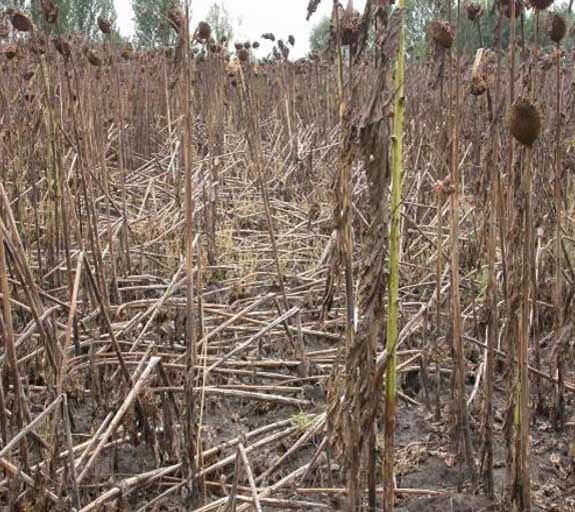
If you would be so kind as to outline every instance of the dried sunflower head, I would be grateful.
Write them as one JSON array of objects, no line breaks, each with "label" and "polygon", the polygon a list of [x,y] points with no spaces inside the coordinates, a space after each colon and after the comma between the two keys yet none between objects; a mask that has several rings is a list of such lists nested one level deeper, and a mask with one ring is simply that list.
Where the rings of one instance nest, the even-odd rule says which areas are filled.
[{"label": "dried sunflower head", "polygon": [[430,23],[429,28],[429,33],[431,37],[435,44],[443,48],[448,49],[452,47],[454,40],[454,31],[452,26],[446,21],[435,20]]},{"label": "dried sunflower head", "polygon": [[530,147],[534,144],[540,134],[542,125],[540,112],[536,105],[526,98],[519,97],[510,108],[507,115],[507,119],[510,130],[515,139],[525,146]]},{"label": "dried sunflower head", "polygon": [[549,13],[546,19],[546,29],[549,36],[552,41],[556,43],[560,43],[565,36],[567,31],[567,25],[566,21],[564,17],[556,13]]}]

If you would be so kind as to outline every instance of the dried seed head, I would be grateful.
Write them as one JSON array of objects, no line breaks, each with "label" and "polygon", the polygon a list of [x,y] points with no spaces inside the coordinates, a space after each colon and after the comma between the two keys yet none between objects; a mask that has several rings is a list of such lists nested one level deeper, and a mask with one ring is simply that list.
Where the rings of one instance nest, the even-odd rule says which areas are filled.
[{"label": "dried seed head", "polygon": [[472,80],[470,88],[470,92],[472,95],[479,96],[486,92],[492,79],[494,74],[493,65],[494,55],[491,50],[484,48],[480,48],[476,54],[472,70]]},{"label": "dried seed head", "polygon": [[196,33],[197,35],[198,40],[202,41],[206,41],[210,39],[212,31],[211,26],[207,23],[203,21],[201,21],[198,25]]},{"label": "dried seed head", "polygon": [[289,35],[288,38],[288,43],[293,47],[295,44],[295,37],[293,35]]},{"label": "dried seed head", "polygon": [[[352,2],[350,1],[347,7],[340,16],[341,22],[341,44],[344,46],[352,46],[356,44],[359,36],[360,20],[360,16],[359,12],[354,10]],[[332,22],[332,27],[335,27],[335,23]],[[341,7],[340,12],[341,14]]]},{"label": "dried seed head", "polygon": [[87,59],[91,65],[98,67],[101,66],[102,62],[100,57],[97,52],[93,49],[88,49],[86,53]]},{"label": "dried seed head", "polygon": [[296,75],[301,75],[305,73],[306,71],[306,62],[305,58],[302,58],[295,61],[295,71]]},{"label": "dried seed head", "polygon": [[248,50],[251,49],[252,46],[250,42],[245,42],[243,46],[244,48]]},{"label": "dried seed head", "polygon": [[510,108],[507,114],[507,119],[510,130],[515,139],[525,146],[531,147],[540,135],[541,129],[541,117],[538,108],[532,103],[528,99],[519,97]]},{"label": "dried seed head", "polygon": [[7,60],[11,60],[15,58],[16,57],[18,52],[17,50],[17,46],[13,44],[8,44],[10,45],[7,45],[3,48],[3,52]]},{"label": "dried seed head", "polygon": [[236,42],[234,46],[235,48],[238,52],[243,48],[243,44],[238,42]]},{"label": "dried seed head", "polygon": [[134,49],[131,43],[129,43],[124,46],[122,50],[121,55],[124,60],[130,60],[133,56]]},{"label": "dried seed head", "polygon": [[529,3],[532,8],[540,10],[544,10],[551,6],[552,5],[554,0],[529,0]]},{"label": "dried seed head", "polygon": [[41,7],[44,18],[48,24],[56,24],[58,20],[59,10],[59,6],[55,4],[52,0],[41,0]]},{"label": "dried seed head", "polygon": [[470,21],[474,21],[478,19],[483,15],[484,11],[483,6],[479,4],[472,1],[465,2],[465,8],[467,16]]},{"label": "dried seed head", "polygon": [[222,36],[220,39],[220,44],[225,45],[228,41],[228,40],[227,36]]},{"label": "dried seed head", "polygon": [[549,13],[546,19],[546,28],[550,38],[555,43],[559,44],[564,37],[567,31],[567,25],[564,17],[558,14],[554,13]]},{"label": "dried seed head", "polygon": [[265,33],[261,36],[263,40],[264,39],[274,42],[275,42],[275,37],[273,33]]},{"label": "dried seed head", "polygon": [[310,17],[316,12],[317,8],[320,3],[321,0],[309,0],[307,9],[307,13],[306,20],[309,21]]},{"label": "dried seed head", "polygon": [[238,52],[238,58],[241,62],[245,62],[249,61],[249,57],[250,55],[249,51],[245,48],[241,48]]},{"label": "dried seed head", "polygon": [[229,61],[226,65],[226,71],[229,78],[235,78],[236,74],[240,72],[241,68],[239,60],[234,58],[234,59]]},{"label": "dried seed head", "polygon": [[46,54],[48,41],[44,35],[36,33],[35,37],[32,40],[30,46],[30,51],[35,54],[43,55]]},{"label": "dried seed head", "polygon": [[257,41],[253,42],[252,45],[253,49],[258,49],[260,47],[260,43]]},{"label": "dried seed head", "polygon": [[67,60],[71,55],[71,46],[68,40],[63,37],[64,36],[59,36],[53,40],[54,48]]},{"label": "dried seed head", "polygon": [[452,47],[454,40],[454,31],[452,26],[448,22],[435,20],[430,23],[429,29],[429,33],[434,42],[439,46],[446,49],[450,49]]},{"label": "dried seed head", "polygon": [[167,19],[169,23],[172,27],[176,33],[180,34],[181,30],[184,25],[185,19],[185,15],[182,9],[178,6],[174,6],[168,10],[167,15]]},{"label": "dried seed head", "polygon": [[278,51],[278,49],[274,46],[272,49],[272,53],[275,60],[279,60],[281,59],[281,55]]},{"label": "dried seed head", "polygon": [[112,24],[109,19],[106,18],[100,15],[97,19],[97,23],[99,28],[102,33],[107,35],[111,33],[112,29]]},{"label": "dried seed head", "polygon": [[27,68],[29,69],[25,69],[22,73],[22,76],[23,80],[28,81],[32,79],[34,75],[34,70],[31,68]]},{"label": "dried seed head", "polygon": [[543,71],[547,71],[552,68],[555,61],[556,60],[552,54],[545,54],[539,57],[540,61],[539,63],[540,67]]},{"label": "dried seed head", "polygon": [[21,32],[30,32],[34,30],[34,25],[31,19],[23,12],[19,10],[15,10],[11,17],[11,23],[15,29]]}]

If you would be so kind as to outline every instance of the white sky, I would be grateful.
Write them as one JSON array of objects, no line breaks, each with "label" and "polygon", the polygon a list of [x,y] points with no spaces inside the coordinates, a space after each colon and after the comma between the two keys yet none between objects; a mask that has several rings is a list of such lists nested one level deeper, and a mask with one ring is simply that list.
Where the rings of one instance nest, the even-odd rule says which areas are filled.
[{"label": "white sky", "polygon": [[[261,44],[260,55],[264,56],[271,51],[271,43],[259,38],[265,32],[272,32],[278,38],[287,39],[288,35],[293,35],[297,41],[290,56],[296,58],[306,55],[309,50],[309,34],[314,25],[325,15],[329,15],[333,4],[333,0],[322,0],[316,13],[306,22],[308,0],[190,0],[192,12],[192,26],[203,20],[210,6],[214,3],[223,3],[229,11],[232,18],[235,31],[235,38],[241,41],[258,39]],[[134,32],[132,4],[132,0],[115,0],[119,28],[122,35],[131,36]],[[365,5],[365,0],[354,0],[354,7],[362,12]]]}]

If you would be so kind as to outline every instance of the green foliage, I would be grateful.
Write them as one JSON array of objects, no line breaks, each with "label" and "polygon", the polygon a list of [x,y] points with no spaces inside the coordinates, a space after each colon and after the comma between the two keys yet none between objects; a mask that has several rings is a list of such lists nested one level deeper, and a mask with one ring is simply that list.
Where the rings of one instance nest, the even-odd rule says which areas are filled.
[{"label": "green foliage", "polygon": [[233,39],[234,31],[230,14],[223,2],[219,3],[213,3],[209,10],[205,21],[212,27],[212,37],[219,42],[223,37],[227,37],[228,44]]},{"label": "green foliage", "polygon": [[[405,24],[406,36],[406,50],[409,56],[424,58],[428,53],[428,27],[430,22],[435,19],[448,19],[448,5],[442,4],[442,11],[438,13],[437,0],[407,0]],[[484,13],[479,22],[473,22],[468,19],[464,10],[462,1],[461,25],[458,36],[461,41],[462,49],[474,52],[481,47],[488,47],[495,48],[497,44],[497,26],[499,15],[498,10],[494,9],[492,0],[475,0],[483,4]],[[312,30],[310,37],[310,46],[312,51],[320,51],[326,48],[329,42],[330,24],[330,19],[326,16],[317,23]],[[517,18],[517,42],[521,44],[523,34],[529,45],[533,40],[535,16],[529,10],[523,19]],[[507,48],[510,38],[510,26],[507,18],[504,17],[501,29],[501,40],[502,48]],[[546,46],[551,44],[544,30],[544,21],[545,13],[540,18],[539,32],[541,45]],[[575,23],[575,14],[562,9],[562,13],[566,18],[569,27]],[[565,38],[564,45],[568,47],[573,47],[572,38]],[[456,17],[456,7],[452,5],[452,17]]]},{"label": "green foliage", "polygon": [[25,8],[27,3],[28,3],[27,0],[0,0],[0,12],[2,12],[7,8],[11,7],[21,9]]},{"label": "green foliage", "polygon": [[[91,40],[96,39],[100,34],[97,24],[97,18],[101,15],[109,19],[110,21],[115,22],[116,16],[113,0],[52,0],[59,6],[58,29],[64,33],[77,33]],[[36,25],[41,28],[49,31],[54,30],[54,27],[47,25],[43,17],[39,0],[0,0],[0,9],[4,9],[8,7],[13,7],[30,10],[33,19]]]},{"label": "green foliage", "polygon": [[[424,55],[427,47],[426,32],[427,24],[433,19],[434,9],[434,0],[409,0],[407,3],[405,25],[406,33],[407,49],[410,54],[415,54]],[[320,52],[326,49],[329,43],[331,26],[330,17],[325,15],[313,28],[310,35],[310,50]],[[368,37],[368,47],[373,47],[373,43],[375,39],[375,34],[371,33]]]},{"label": "green foliage", "polygon": [[317,415],[311,414],[307,414],[302,411],[300,411],[292,416],[292,424],[296,427],[301,431],[305,431],[312,427],[317,419]]},{"label": "green foliage", "polygon": [[[461,39],[462,47],[474,51],[481,47],[488,47],[495,48],[497,44],[497,32],[498,14],[497,10],[493,9],[486,2],[484,15],[480,18],[481,34],[481,40],[480,42],[478,26],[477,22],[471,22],[465,16],[463,21],[459,36]],[[528,11],[526,15],[517,19],[517,30],[516,37],[520,46],[524,36],[529,46],[532,42],[534,37],[535,23],[535,17],[531,11]],[[510,24],[508,18],[504,17],[501,29],[501,40],[502,48],[507,48],[510,40]],[[552,44],[545,32],[545,12],[540,16],[539,27],[539,37],[540,45],[545,46]],[[569,27],[575,22],[575,15],[561,10],[561,14],[565,17]],[[568,48],[573,45],[571,38],[565,38],[564,43]]]},{"label": "green foliage", "polygon": [[[53,0],[59,6],[58,23],[58,27],[61,32],[66,33],[70,33],[73,31],[72,26],[72,0]],[[37,26],[47,31],[51,31],[54,27],[46,23],[43,16],[39,0],[32,0],[30,8],[31,8],[32,18]]]},{"label": "green foliage", "polygon": [[73,6],[70,11],[69,24],[73,31],[77,32],[87,37],[92,40],[98,37],[100,33],[97,24],[97,17],[102,16],[108,19],[115,25],[116,15],[113,0],[75,0],[72,2]]},{"label": "green foliage", "polygon": [[[389,242],[389,267],[386,339],[386,349],[389,355],[389,359],[386,370],[385,403],[385,440],[383,474],[384,478],[384,510],[393,510],[394,504],[393,478],[394,464],[393,440],[395,432],[395,417],[397,386],[397,350],[399,335],[400,309],[399,288],[401,259],[400,236],[402,196],[403,156],[403,143],[404,105],[406,19],[403,19],[400,26],[394,85],[395,96],[394,101],[393,134],[391,138],[392,148],[392,167],[391,216],[391,224]],[[406,0],[399,0],[399,9],[406,9]]]},{"label": "green foliage", "polygon": [[166,17],[168,10],[176,5],[181,5],[180,0],[132,0],[134,14],[136,42],[143,48],[151,48],[161,45],[166,46],[174,43],[176,36],[169,24]]},{"label": "green foliage", "polygon": [[331,26],[331,22],[329,16],[324,16],[312,29],[309,40],[310,46],[311,51],[320,52],[324,50],[328,47],[330,38]]},{"label": "green foliage", "polygon": [[423,57],[427,51],[427,26],[437,15],[433,0],[408,0],[406,5],[405,20],[406,49],[409,55]]}]

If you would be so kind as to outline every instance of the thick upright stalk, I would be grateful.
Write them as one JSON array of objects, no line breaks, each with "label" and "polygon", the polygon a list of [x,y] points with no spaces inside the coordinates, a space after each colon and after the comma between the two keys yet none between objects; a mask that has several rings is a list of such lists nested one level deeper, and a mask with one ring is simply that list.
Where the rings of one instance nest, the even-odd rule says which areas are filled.
[{"label": "thick upright stalk", "polygon": [[351,164],[346,139],[349,127],[347,118],[348,104],[345,97],[344,80],[344,63],[341,36],[341,21],[339,17],[338,3],[334,0],[333,14],[336,26],[337,66],[337,78],[340,122],[342,137],[340,151],[338,194],[339,203],[340,225],[340,237],[345,263],[346,303],[346,354],[353,343],[354,329],[354,303],[353,280],[353,257],[351,215],[351,193],[350,189],[351,175]]},{"label": "thick upright stalk", "polygon": [[[436,268],[436,328],[438,331],[441,324],[441,289],[443,266],[443,202],[442,191],[438,190],[436,193],[437,222],[436,233],[436,253],[437,251]],[[438,357],[436,363],[435,388],[435,407],[434,416],[436,421],[439,421],[441,417],[441,379],[439,359]],[[433,344],[435,352],[438,353],[439,344],[435,335]]]},{"label": "thick upright stalk", "polygon": [[[405,28],[402,13],[395,77],[395,84],[394,89],[396,93],[394,109],[394,119],[392,141],[392,183],[391,206],[390,259],[388,294],[388,311],[386,349],[389,355],[389,360],[386,373],[385,430],[384,459],[383,464],[384,512],[394,512],[394,440],[396,417],[396,408],[397,348],[399,328],[399,294],[400,248],[401,196],[401,184],[403,168],[402,152],[403,148],[404,88],[404,72]],[[405,0],[400,0],[399,8],[403,14],[405,7]]]},{"label": "thick upright stalk", "polygon": [[[2,298],[0,312],[0,338],[6,352],[8,363],[6,370],[9,366],[12,379],[11,380],[14,387],[15,399],[17,406],[17,425],[19,430],[23,428],[25,424],[25,408],[23,390],[21,385],[20,376],[14,338],[12,312],[10,301],[10,293],[4,245],[4,233],[0,227],[0,290]],[[28,462],[28,450],[25,438],[20,445],[22,458],[26,466]],[[3,408],[0,413],[5,415]],[[2,374],[0,378],[5,378]]]},{"label": "thick upright stalk", "polygon": [[[531,512],[529,461],[530,442],[529,438],[530,428],[530,415],[528,361],[530,330],[530,317],[535,314],[535,274],[533,238],[533,212],[532,191],[533,169],[533,146],[528,146],[525,152],[525,168],[523,172],[521,196],[523,200],[523,229],[522,233],[523,241],[521,258],[520,293],[521,300],[517,357],[517,367],[515,415],[514,421],[515,429],[515,457],[512,502],[520,512]],[[531,85],[531,97],[534,103],[537,97],[538,89],[538,81],[537,62],[539,50],[539,18],[540,12],[536,8],[533,53],[534,64]],[[538,349],[536,345],[536,366],[538,363]]]},{"label": "thick upright stalk", "polygon": [[194,306],[194,227],[192,181],[193,149],[192,131],[193,127],[192,102],[191,94],[192,82],[192,75],[189,51],[189,5],[186,1],[186,23],[179,44],[183,44],[185,61],[182,84],[183,90],[184,129],[183,150],[183,161],[185,184],[185,257],[186,279],[186,373],[184,387],[185,391],[184,452],[184,463],[186,483],[186,510],[193,510],[198,501],[197,490],[197,485],[195,481],[196,451],[196,424],[194,384],[195,380],[195,371],[197,355]]},{"label": "thick upright stalk", "polygon": [[[505,426],[507,469],[507,475],[506,504],[513,499],[513,490],[515,483],[515,453],[512,428],[515,423],[515,391],[516,384],[515,380],[516,372],[514,357],[516,351],[517,325],[517,307],[516,294],[512,292],[513,283],[517,266],[517,244],[515,240],[508,244],[508,251],[504,252],[506,260],[505,268],[508,272],[508,277],[505,281],[504,290],[508,317],[507,321],[508,341],[506,365],[507,369],[506,389],[508,404],[507,411],[508,415]],[[502,231],[501,235],[501,246],[504,247],[506,243],[506,218],[510,218],[512,226],[515,215],[514,201],[515,195],[514,164],[514,138],[509,134],[506,168],[507,172],[507,192],[505,209],[501,208],[500,222]],[[509,92],[508,104],[513,105],[515,94],[515,57],[516,35],[516,21],[515,2],[511,2],[510,37],[509,57],[510,63]]]},{"label": "thick upright stalk", "polygon": [[115,85],[118,102],[117,116],[118,122],[118,164],[120,168],[121,176],[121,191],[122,213],[122,231],[121,231],[124,259],[124,274],[128,276],[131,272],[131,262],[129,232],[129,221],[127,205],[127,196],[126,191],[127,181],[125,135],[125,123],[126,125],[124,106],[124,101],[118,73],[114,73],[115,77]]},{"label": "thick upright stalk", "polygon": [[519,510],[523,512],[531,512],[529,464],[529,430],[530,426],[528,361],[529,327],[531,304],[531,274],[532,270],[531,247],[533,239],[531,226],[533,221],[532,198],[533,149],[529,146],[526,150],[526,167],[523,178],[524,195],[526,203],[524,207],[524,240],[522,260],[521,287],[521,309],[519,339],[519,345],[517,357],[519,375],[518,380],[516,418],[516,459],[517,483],[518,491],[515,498]]},{"label": "thick upright stalk", "polygon": [[[453,190],[450,196],[450,222],[451,288],[451,308],[453,335],[453,345],[455,360],[455,401],[457,410],[456,426],[454,430],[458,444],[462,441],[464,452],[465,460],[471,474],[474,474],[474,464],[465,391],[464,372],[464,360],[462,336],[459,269],[459,199],[460,189],[459,147],[460,97],[461,99],[460,69],[459,63],[461,50],[460,37],[456,37],[457,46],[455,80],[455,97],[454,114],[452,126],[452,138],[451,179]],[[458,30],[460,25],[460,2],[457,1],[457,24]]]},{"label": "thick upright stalk", "polygon": [[556,121],[555,154],[554,197],[556,216],[554,254],[554,267],[555,274],[554,285],[555,329],[555,343],[557,371],[557,383],[555,395],[553,421],[555,429],[562,429],[564,420],[564,395],[563,391],[564,373],[564,352],[561,341],[561,328],[564,322],[563,305],[562,242],[562,217],[563,205],[561,159],[561,93],[562,89],[561,70],[561,50],[560,43],[557,43],[556,62]]},{"label": "thick upright stalk", "polygon": [[[344,263],[346,305],[345,344],[345,356],[347,372],[345,385],[348,393],[353,387],[356,375],[351,375],[358,370],[351,361],[351,350],[355,342],[355,328],[354,323],[355,301],[354,292],[351,199],[351,169],[354,157],[354,150],[350,135],[351,131],[348,100],[350,96],[346,94],[344,83],[344,62],[342,46],[342,21],[340,17],[339,1],[334,0],[332,17],[335,26],[337,78],[337,97],[339,109],[340,136],[339,145],[338,166],[335,184],[335,212],[334,217],[337,224],[337,261]],[[350,512],[354,512],[362,509],[362,476],[361,451],[356,442],[358,429],[354,428],[357,423],[357,418],[352,416],[348,409],[346,420],[346,459],[345,475],[348,497],[346,509]]]},{"label": "thick upright stalk", "polygon": [[[116,251],[111,219],[111,212],[112,208],[109,200],[106,206],[106,227],[108,242],[108,247],[110,258],[111,286],[110,294],[113,298],[113,302],[121,302],[121,299],[118,284],[116,257]],[[108,170],[105,155],[105,142],[100,142],[100,150],[102,166],[102,181],[105,192],[111,198],[110,185],[108,177]],[[119,74],[114,57],[112,37],[111,34],[106,37],[107,58],[111,60],[112,73],[117,78]],[[122,135],[123,125],[119,124],[119,140]],[[125,195],[122,197],[123,207],[125,207]],[[120,92],[118,84],[117,89],[118,99]],[[120,172],[125,173],[124,168]],[[119,123],[123,123],[122,119]]]},{"label": "thick upright stalk", "polygon": [[[537,102],[539,83],[538,62],[539,64],[539,25],[540,11],[535,8],[535,19],[533,53],[532,89],[531,93],[533,101]],[[531,282],[531,289],[532,299],[530,305],[530,317],[532,320],[532,325],[530,329],[534,332],[537,327],[537,290],[538,290],[535,259],[535,244],[530,245],[530,265],[531,273],[529,278]],[[536,378],[534,381],[536,397],[536,406],[539,410],[543,404],[543,398],[541,388],[540,379]],[[539,339],[535,335],[535,345],[534,349],[535,355],[535,369],[541,370],[541,353]],[[531,230],[531,223],[526,227]],[[533,242],[533,233],[531,238]]]},{"label": "thick upright stalk", "polygon": [[[498,315],[497,308],[496,257],[498,197],[498,170],[493,161],[493,152],[488,163],[490,193],[488,225],[488,268],[487,303],[489,314],[489,319],[487,337],[487,347],[485,373],[485,392],[483,414],[483,441],[481,463],[481,472],[487,496],[494,498],[494,481],[493,466],[494,462],[493,439],[493,403],[495,368],[495,353],[497,342]],[[499,147],[498,140],[495,136],[495,148]]]}]

